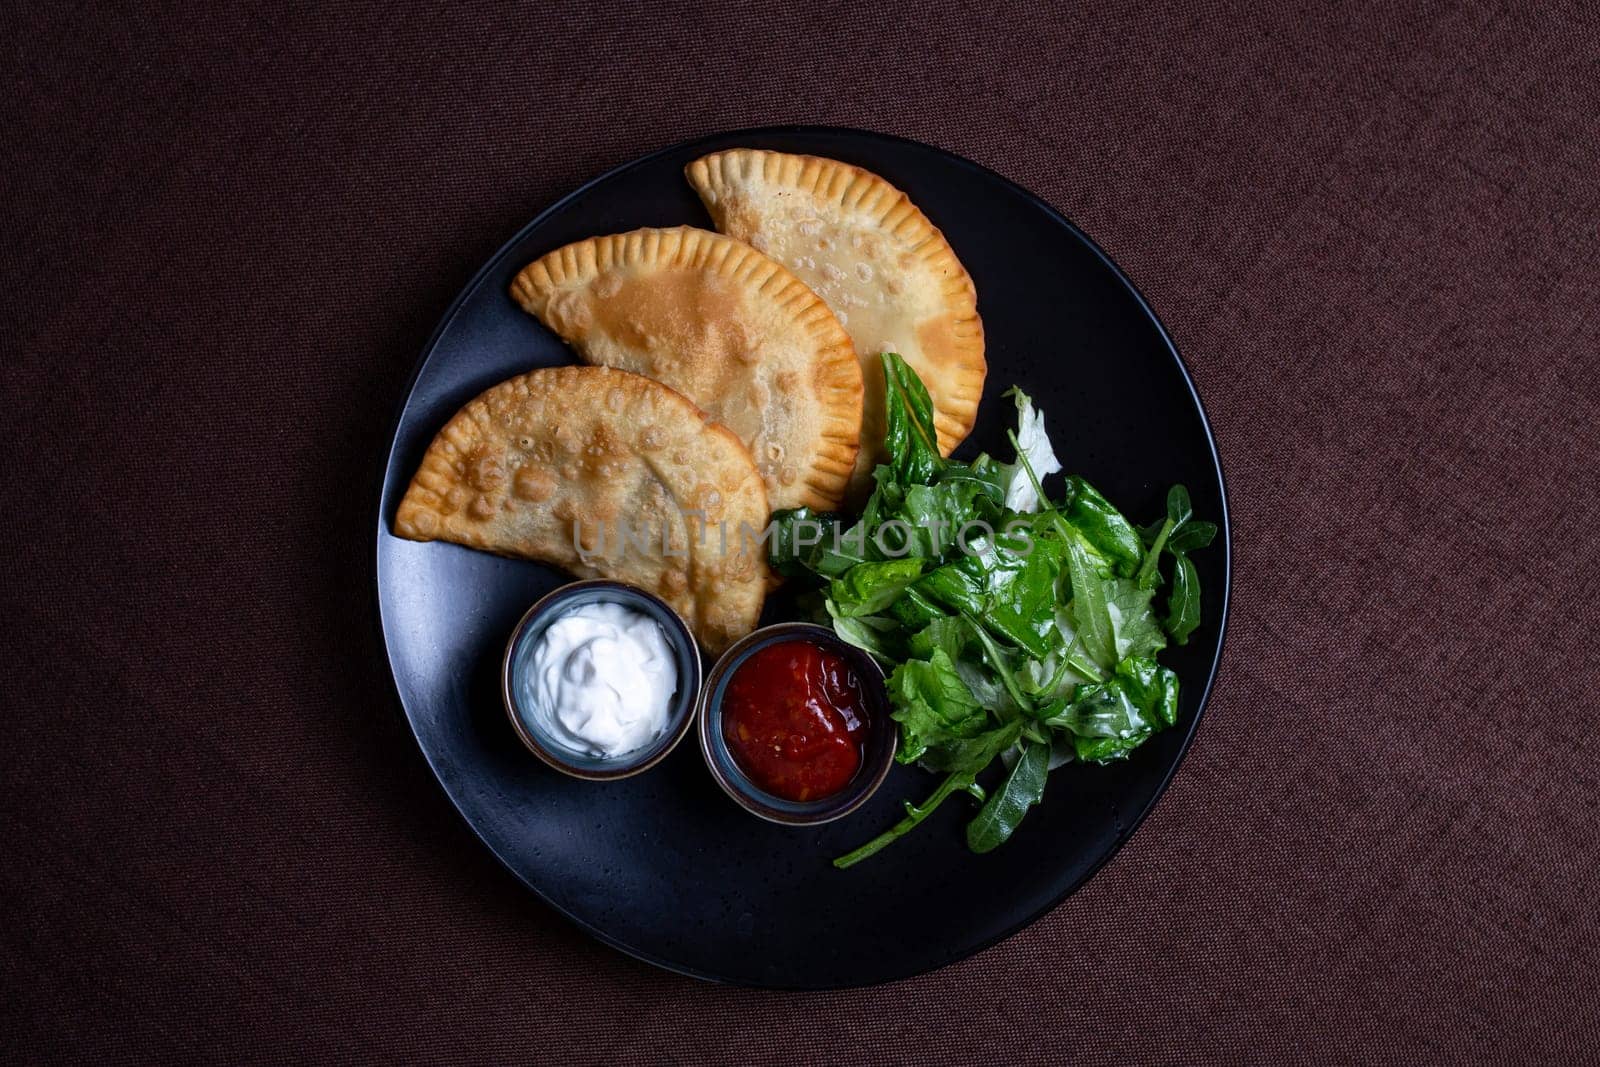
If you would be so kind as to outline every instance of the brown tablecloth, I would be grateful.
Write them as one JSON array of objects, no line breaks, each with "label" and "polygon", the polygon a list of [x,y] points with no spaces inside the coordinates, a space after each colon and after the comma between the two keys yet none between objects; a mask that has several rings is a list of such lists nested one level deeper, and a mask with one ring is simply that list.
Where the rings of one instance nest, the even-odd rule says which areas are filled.
[{"label": "brown tablecloth", "polygon": [[[394,5],[155,9],[90,1],[0,14],[0,245],[5,518],[0,736],[0,1044],[20,1061],[90,1058],[682,1061],[1448,1060],[1498,1058],[1560,1061],[1600,1046],[1596,901],[1600,454],[1600,24],[1586,3],[1224,6],[974,5],[654,6],[649,20],[580,5]],[[540,904],[480,846],[431,778],[393,698],[372,615],[370,518],[379,452],[408,372],[431,328],[475,267],[523,222],[574,185],[651,148],[718,129],[780,122],[860,125],[940,144],[998,169],[1064,210],[1128,270],[1170,327],[1206,398],[1230,480],[1238,563],[1230,637],[1218,689],[1189,760],[1143,830],[1090,885],[1026,932],[957,966],[887,988],[805,997],[714,987],[657,971],[589,941]]]}]

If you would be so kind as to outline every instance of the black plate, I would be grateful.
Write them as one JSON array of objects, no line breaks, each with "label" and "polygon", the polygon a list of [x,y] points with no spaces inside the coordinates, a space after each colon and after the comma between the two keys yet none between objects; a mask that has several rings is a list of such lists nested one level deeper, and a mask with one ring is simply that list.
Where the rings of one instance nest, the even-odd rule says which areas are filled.
[{"label": "black plate", "polygon": [[[1220,655],[1228,589],[1229,541],[1221,470],[1198,396],[1166,333],[1129,281],[1086,237],[1037,197],[978,165],[928,146],[867,132],[818,128],[778,128],[725,134],[659,151],[604,175],[548,209],[511,240],[466,287],[430,342],[398,419],[383,483],[376,544],[380,616],[396,686],[419,743],[450,798],[489,848],[545,901],[603,941],[652,963],[704,978],[778,987],[840,987],[906,977],[959,959],[1020,930],[1084,882],[1132,833],[1173,774],[1193,734]],[[1084,474],[1138,523],[1162,515],[1168,485],[1186,483],[1199,516],[1219,521],[1224,535],[1197,559],[1205,594],[1203,625],[1187,646],[1164,655],[1183,683],[1180,726],[1148,742],[1120,766],[1069,767],[1052,774],[1044,800],[1005,847],[982,857],[967,852],[961,832],[970,805],[954,799],[913,834],[868,862],[841,873],[827,862],[894,822],[904,799],[921,799],[934,785],[930,774],[899,766],[869,804],[846,820],[813,829],[786,829],[752,818],[719,791],[689,743],[652,772],[609,785],[572,781],[541,765],[517,742],[500,707],[496,673],[506,637],[527,605],[566,579],[554,570],[439,543],[419,544],[393,537],[391,519],[427,444],[452,413],[483,389],[532,367],[573,362],[569,349],[509,299],[508,281],[529,261],[569,241],[646,226],[710,223],[681,170],[700,154],[737,145],[824,155],[867,167],[905,191],[945,233],[977,284],[990,372],[977,428],[958,455],[1003,451],[1015,408],[1001,393],[1015,382],[1034,394],[1066,469]]]}]

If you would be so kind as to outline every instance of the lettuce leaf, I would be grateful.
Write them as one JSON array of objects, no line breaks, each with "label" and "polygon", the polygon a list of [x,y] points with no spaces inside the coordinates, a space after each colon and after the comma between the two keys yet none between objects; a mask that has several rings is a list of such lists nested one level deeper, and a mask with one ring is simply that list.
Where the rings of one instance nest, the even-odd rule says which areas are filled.
[{"label": "lettuce leaf", "polygon": [[1038,511],[1042,503],[1039,490],[1047,476],[1063,470],[1044,428],[1044,414],[1035,409],[1029,396],[1014,386],[1008,393],[1015,401],[1018,411],[1018,426],[1014,439],[1019,452],[1018,461],[1006,469],[1004,507],[1014,512],[1025,513]]},{"label": "lettuce leaf", "polygon": [[901,762],[914,762],[930,748],[973,737],[983,733],[988,724],[988,715],[959,675],[951,658],[941,649],[936,649],[927,660],[910,660],[898,667],[889,677],[888,686],[893,708],[892,717],[901,724],[901,746],[896,758]]}]

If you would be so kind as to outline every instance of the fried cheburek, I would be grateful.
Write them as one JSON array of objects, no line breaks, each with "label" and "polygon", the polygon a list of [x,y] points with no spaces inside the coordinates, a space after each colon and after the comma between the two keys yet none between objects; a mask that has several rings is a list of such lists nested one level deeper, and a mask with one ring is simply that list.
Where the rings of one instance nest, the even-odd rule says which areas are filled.
[{"label": "fried cheburek", "polygon": [[931,394],[941,454],[947,455],[971,432],[986,375],[984,335],[972,280],[941,233],[901,191],[867,170],[825,158],[749,149],[734,149],[707,155],[687,165],[686,174],[720,231],[750,244],[789,268],[827,303],[852,338],[864,371],[865,397],[860,452],[852,480],[852,496],[868,490],[873,467],[881,460],[885,417],[880,352],[897,351],[917,373]]},{"label": "fried cheburek", "polygon": [[849,337],[825,303],[782,265],[743,243],[703,229],[644,229],[579,241],[551,252],[521,270],[510,288],[516,301],[575,348],[583,360],[649,376],[681,392],[744,441],[755,458],[773,508],[808,506],[827,511],[839,506],[856,461],[862,420],[862,375]]},{"label": "fried cheburek", "polygon": [[756,627],[769,577],[763,548],[741,534],[741,526],[759,535],[770,516],[763,482],[744,444],[677,392],[651,379],[605,367],[567,366],[535,370],[494,386],[463,407],[434,438],[396,513],[394,531],[417,541],[445,540],[490,552],[548,562],[580,576],[614,579],[655,592],[682,615],[706,649],[715,654]]}]

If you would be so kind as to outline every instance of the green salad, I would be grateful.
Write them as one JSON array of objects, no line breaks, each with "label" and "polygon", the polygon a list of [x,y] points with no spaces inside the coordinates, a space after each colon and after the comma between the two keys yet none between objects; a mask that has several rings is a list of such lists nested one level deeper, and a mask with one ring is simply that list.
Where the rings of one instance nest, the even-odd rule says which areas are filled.
[{"label": "green salad", "polygon": [[[1155,657],[1169,642],[1184,644],[1200,621],[1200,585],[1189,554],[1214,540],[1216,525],[1193,518],[1187,491],[1176,485],[1168,492],[1166,516],[1142,529],[1133,525],[1083,478],[1069,475],[1054,499],[1043,484],[1062,469],[1029,396],[1011,389],[1018,411],[1014,462],[1006,465],[984,454],[967,464],[939,456],[929,393],[900,356],[885,352],[887,461],[875,470],[876,488],[856,519],[797,508],[777,513],[770,553],[775,569],[808,588],[810,598],[841,638],[869,652],[884,665],[900,741],[897,758],[944,776],[928,798],[882,834],[833,862],[843,868],[863,860],[910,832],[951,795],[966,792],[981,805],[965,830],[970,849],[985,853],[1007,840],[1043,793],[1049,771],[1071,761],[1104,762],[1124,758],[1154,733],[1175,725],[1179,679]],[[999,758],[1005,778],[989,791],[977,776]]]}]

